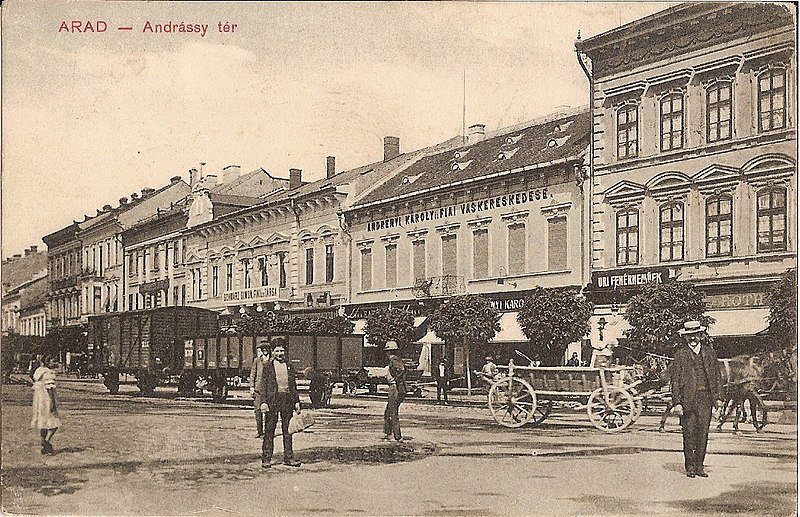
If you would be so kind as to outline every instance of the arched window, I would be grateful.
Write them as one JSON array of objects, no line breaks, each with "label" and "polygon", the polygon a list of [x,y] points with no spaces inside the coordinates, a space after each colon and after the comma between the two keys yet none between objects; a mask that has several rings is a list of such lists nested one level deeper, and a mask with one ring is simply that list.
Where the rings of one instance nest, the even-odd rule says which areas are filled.
[{"label": "arched window", "polygon": [[732,196],[728,194],[720,195],[709,197],[706,202],[706,253],[707,257],[715,257],[728,256],[732,255],[733,242],[732,223],[733,219],[732,214]]},{"label": "arched window", "polygon": [[757,195],[757,252],[783,251],[787,250],[787,189],[782,187],[771,187],[759,191]]},{"label": "arched window", "polygon": [[682,92],[676,92],[665,95],[661,98],[660,105],[661,141],[661,151],[667,151],[682,148],[684,143],[684,97]]},{"label": "arched window", "polygon": [[684,260],[684,205],[680,202],[671,202],[665,204],[660,207],[659,223],[660,241],[660,259],[662,262]]},{"label": "arched window", "polygon": [[638,105],[634,104],[628,104],[620,108],[617,113],[617,154],[618,158],[636,157],[638,154]]},{"label": "arched window", "polygon": [[622,209],[616,214],[617,230],[616,229],[617,243],[617,265],[626,265],[637,264],[639,260],[639,250],[638,246],[639,234],[639,212],[637,208]]},{"label": "arched window", "polygon": [[717,81],[710,85],[706,91],[706,134],[708,142],[713,142],[730,139],[732,135],[732,86],[730,81]]},{"label": "arched window", "polygon": [[758,77],[758,99],[759,121],[759,132],[784,128],[787,126],[786,95],[786,70],[782,68],[770,68],[762,72]]}]

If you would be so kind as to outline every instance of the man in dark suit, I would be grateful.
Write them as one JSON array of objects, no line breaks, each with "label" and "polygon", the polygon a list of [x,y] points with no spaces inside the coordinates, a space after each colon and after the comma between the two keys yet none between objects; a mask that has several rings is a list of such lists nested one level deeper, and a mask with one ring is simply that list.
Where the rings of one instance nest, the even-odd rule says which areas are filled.
[{"label": "man in dark suit", "polygon": [[447,363],[447,359],[443,357],[435,368],[434,371],[434,375],[437,385],[437,405],[443,401],[444,405],[448,405],[448,396],[449,382],[451,378],[451,370]]},{"label": "man in dark suit", "polygon": [[264,402],[262,409],[266,411],[266,421],[262,445],[262,468],[269,468],[272,460],[275,430],[279,416],[281,420],[284,452],[284,464],[293,467],[300,466],[300,462],[293,459],[292,436],[288,430],[289,422],[294,412],[300,415],[300,403],[296,385],[296,378],[294,370],[291,365],[287,364],[285,356],[286,348],[286,340],[281,337],[275,337],[270,344],[270,360],[259,365],[260,370],[256,377],[255,390]]},{"label": "man in dark suit", "polygon": [[703,466],[708,440],[708,431],[714,404],[721,405],[723,387],[716,354],[708,342],[704,340],[706,328],[697,321],[687,321],[679,332],[684,338],[687,344],[677,347],[671,369],[671,377],[673,412],[681,417],[686,475],[692,479],[696,476],[708,477]]},{"label": "man in dark suit", "polygon": [[264,371],[258,366],[268,363],[270,356],[270,346],[269,342],[265,341],[260,343],[256,351],[256,357],[253,362],[251,369],[249,380],[250,388],[250,393],[254,400],[254,408],[257,430],[256,438],[263,438],[264,430],[264,414],[261,409],[261,405],[265,403],[264,399],[255,389],[259,379],[259,374]]}]

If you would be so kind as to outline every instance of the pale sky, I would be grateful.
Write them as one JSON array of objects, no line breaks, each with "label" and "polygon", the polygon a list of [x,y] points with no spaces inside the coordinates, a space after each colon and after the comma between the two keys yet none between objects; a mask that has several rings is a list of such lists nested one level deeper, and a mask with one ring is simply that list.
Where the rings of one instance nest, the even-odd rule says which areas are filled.
[{"label": "pale sky", "polygon": [[[466,74],[466,124],[484,123],[488,132],[563,109],[588,104],[588,83],[575,58],[574,43],[578,28],[585,38],[674,5],[670,3],[534,3],[530,2],[364,3],[231,3],[43,1],[9,0],[2,3],[2,250],[4,258],[35,244],[45,248],[39,239],[104,206],[145,187],[160,188],[176,174],[188,181],[188,170],[206,161],[205,173],[218,173],[225,165],[238,164],[247,172],[262,167],[275,176],[287,177],[290,166],[302,169],[304,181],[324,177],[326,156],[334,155],[338,172],[382,159],[382,137],[399,136],[404,153],[461,134],[464,70]],[[142,33],[146,23],[208,24],[207,33]],[[105,33],[59,33],[62,21],[105,21]],[[238,24],[234,33],[219,33],[219,21]]]}]

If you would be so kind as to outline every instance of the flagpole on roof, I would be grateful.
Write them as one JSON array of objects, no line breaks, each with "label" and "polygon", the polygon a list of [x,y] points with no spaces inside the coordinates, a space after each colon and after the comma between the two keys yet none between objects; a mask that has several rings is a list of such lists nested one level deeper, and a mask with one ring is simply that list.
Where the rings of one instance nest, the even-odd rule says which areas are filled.
[{"label": "flagpole on roof", "polygon": [[463,76],[463,91],[462,114],[462,145],[466,143],[466,67],[464,67]]}]

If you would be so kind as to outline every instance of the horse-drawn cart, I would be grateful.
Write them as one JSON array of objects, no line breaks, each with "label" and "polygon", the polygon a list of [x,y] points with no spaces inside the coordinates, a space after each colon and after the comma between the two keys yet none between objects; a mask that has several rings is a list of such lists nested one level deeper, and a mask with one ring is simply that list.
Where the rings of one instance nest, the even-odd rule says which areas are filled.
[{"label": "horse-drawn cart", "polygon": [[489,407],[494,418],[501,425],[512,428],[520,427],[529,423],[537,425],[544,421],[550,414],[556,401],[569,403],[577,409],[586,409],[590,421],[596,428],[609,432],[623,430],[635,421],[641,413],[641,401],[631,383],[631,368],[625,367],[594,368],[582,367],[549,367],[515,366],[512,361],[508,366],[499,367],[502,376],[494,381],[489,390],[488,397]]}]

